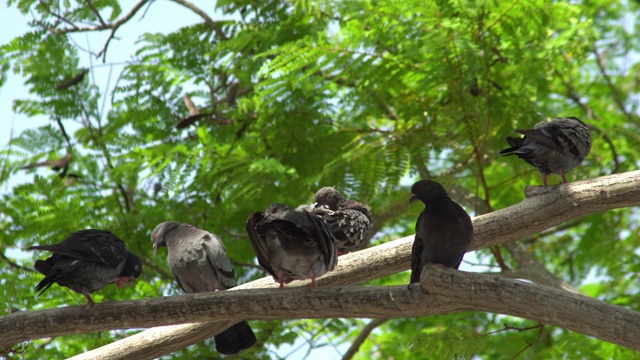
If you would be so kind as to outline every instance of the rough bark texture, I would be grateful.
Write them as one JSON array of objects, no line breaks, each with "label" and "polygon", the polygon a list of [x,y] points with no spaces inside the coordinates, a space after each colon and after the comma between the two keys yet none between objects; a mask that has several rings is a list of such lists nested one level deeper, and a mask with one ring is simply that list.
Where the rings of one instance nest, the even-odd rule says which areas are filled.
[{"label": "rough bark texture", "polygon": [[[519,291],[526,285],[532,293],[515,299],[509,304],[504,303],[505,296],[496,285],[486,285],[486,291],[458,297],[449,294],[451,289],[425,286],[431,296],[426,301],[421,294],[420,301],[414,305],[416,290],[410,293],[400,287],[388,287],[384,292],[377,288],[335,288],[310,290],[306,289],[287,289],[279,293],[271,291],[242,292],[239,296],[247,300],[246,307],[238,306],[239,300],[229,305],[215,305],[234,290],[277,287],[271,278],[265,278],[234,288],[227,294],[197,294],[184,296],[202,297],[199,303],[207,309],[216,308],[216,313],[193,315],[194,305],[190,305],[172,319],[145,323],[133,321],[126,326],[139,327],[181,322],[178,318],[188,321],[216,320],[211,322],[154,328],[75,357],[73,359],[131,359],[149,359],[163,355],[213,336],[229,326],[229,319],[270,319],[332,317],[406,317],[474,310],[509,314],[567,328],[633,348],[638,349],[638,342],[624,340],[629,333],[639,339],[637,313],[582,296],[540,286],[519,283],[515,281],[486,276],[494,281],[510,282]],[[469,250],[507,243],[562,223],[570,219],[591,213],[640,204],[640,171],[625,173],[550,187],[527,188],[525,200],[510,207],[474,218],[474,240]],[[319,286],[340,286],[360,283],[409,269],[412,235],[389,243],[342,256],[335,271],[317,280]],[[34,314],[15,314],[0,318],[0,329],[5,344],[36,337],[31,333],[47,324],[52,325],[51,313],[34,312]],[[149,301],[165,304],[184,301],[178,297],[170,299],[139,300],[132,302],[98,304],[94,309],[113,306],[107,318],[98,321],[107,324],[122,318],[119,307]],[[25,327],[14,322],[8,326],[7,318],[16,315],[38,316],[39,327]],[[300,304],[295,306],[299,313],[282,311],[284,304],[290,304],[298,293],[307,301],[307,310]],[[337,313],[324,313],[321,317],[314,309],[322,308],[324,296],[334,299]],[[83,306],[43,311],[62,312],[82,312],[85,318],[96,319],[95,313],[90,315]],[[422,302],[430,302],[439,296],[451,296],[439,307],[431,303],[427,310]],[[376,301],[393,301],[386,305],[398,311],[391,316],[384,306],[376,311]],[[556,294],[572,305],[568,307],[553,303]],[[288,288],[308,286],[308,282],[293,282]],[[260,310],[246,312],[258,303],[255,299],[260,299]],[[411,304],[401,311],[397,310],[398,302]],[[607,320],[596,320],[604,309]],[[158,319],[160,315],[147,311],[149,318]],[[280,305],[270,312],[266,303]],[[625,320],[610,320],[622,313]],[[580,328],[580,323],[588,325],[592,330]],[[10,331],[22,334],[18,337],[8,335]],[[44,336],[63,335],[48,331]],[[355,306],[352,310],[342,312],[346,306]],[[548,294],[553,290],[554,299]],[[78,331],[81,325],[73,325]],[[496,292],[504,295],[496,297]],[[106,326],[113,329],[119,326]]]},{"label": "rough bark texture", "polygon": [[[259,320],[348,317],[369,318],[393,318],[445,314],[463,311],[484,311],[527,318],[546,324],[562,327],[640,351],[640,313],[577,294],[526,282],[473,273],[468,273],[429,265],[424,270],[419,284],[381,287],[354,286],[317,288],[263,289],[192,294],[160,298],[98,304],[87,312],[86,305],[13,314],[0,321],[0,330],[7,341],[27,340],[20,329],[31,329],[29,336],[33,338],[87,332],[181,323],[201,320],[236,321],[248,318]],[[49,321],[40,322],[43,317]]]}]

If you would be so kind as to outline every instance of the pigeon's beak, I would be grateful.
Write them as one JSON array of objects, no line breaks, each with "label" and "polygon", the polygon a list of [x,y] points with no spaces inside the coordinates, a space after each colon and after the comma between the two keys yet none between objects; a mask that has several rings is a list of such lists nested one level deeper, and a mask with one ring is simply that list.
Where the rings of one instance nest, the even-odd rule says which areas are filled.
[{"label": "pigeon's beak", "polygon": [[409,202],[410,203],[415,202],[413,201],[417,200],[417,198],[415,194],[412,194],[412,195]]},{"label": "pigeon's beak", "polygon": [[157,255],[158,247],[156,243],[153,243],[153,250],[154,256]]}]

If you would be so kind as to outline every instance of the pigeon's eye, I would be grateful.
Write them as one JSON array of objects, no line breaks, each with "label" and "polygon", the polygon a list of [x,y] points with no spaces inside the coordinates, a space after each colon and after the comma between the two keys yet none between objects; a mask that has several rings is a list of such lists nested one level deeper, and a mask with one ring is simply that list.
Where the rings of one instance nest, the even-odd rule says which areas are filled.
[{"label": "pigeon's eye", "polygon": [[274,208],[271,210],[271,214],[274,214],[278,212],[278,209],[276,208]]},{"label": "pigeon's eye", "polygon": [[158,232],[154,232],[152,235],[153,239],[155,240],[156,239],[158,234],[156,233]]}]

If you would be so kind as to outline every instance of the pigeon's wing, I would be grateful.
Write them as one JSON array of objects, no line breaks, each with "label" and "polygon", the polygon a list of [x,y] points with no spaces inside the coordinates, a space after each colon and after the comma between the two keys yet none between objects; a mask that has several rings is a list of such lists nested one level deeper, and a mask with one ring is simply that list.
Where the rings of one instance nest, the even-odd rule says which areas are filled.
[{"label": "pigeon's wing", "polygon": [[217,273],[219,279],[223,286],[223,289],[228,289],[235,286],[235,276],[232,264],[226,253],[226,249],[220,240],[216,237],[210,234],[208,234],[203,237],[204,242],[203,245],[207,256],[208,262],[213,270]]},{"label": "pigeon's wing", "polygon": [[[225,254],[224,248],[217,238],[212,234],[197,228],[183,228],[181,233],[173,235],[181,237],[172,239],[175,243],[173,250],[169,252],[168,258],[169,266],[179,286],[187,293],[206,292],[226,289],[233,286],[233,271],[229,260]],[[221,261],[221,254],[225,258]]]},{"label": "pigeon's wing", "polygon": [[335,267],[337,263],[337,254],[332,235],[325,222],[308,211],[303,211],[302,213],[306,217],[306,221],[312,224],[314,230],[313,233],[317,239],[319,248],[323,256],[324,262],[328,271],[332,271]]},{"label": "pigeon's wing", "polygon": [[45,250],[78,259],[104,264],[109,267],[117,267],[127,256],[127,252],[125,244],[119,238],[109,231],[89,229],[91,230],[84,230],[73,233],[66,239],[62,242],[57,244],[33,246],[27,249],[36,250]]},{"label": "pigeon's wing", "polygon": [[[424,247],[423,240],[419,236],[417,230],[416,233],[413,244],[412,248],[411,267],[411,272],[410,283],[420,282],[420,275],[423,266],[422,257],[424,251]],[[423,213],[421,213],[418,219],[417,225],[421,222],[421,218],[423,217]]]},{"label": "pigeon's wing", "polygon": [[549,123],[545,123],[545,125],[537,128],[525,130],[516,130],[516,132],[520,133],[536,141],[537,143],[555,151],[563,152],[567,151],[567,145],[574,146],[572,141],[567,138],[565,131],[567,130],[565,126],[551,122]]},{"label": "pigeon's wing", "polygon": [[458,230],[458,235],[456,240],[459,245],[460,255],[456,265],[456,269],[459,267],[468,248],[472,241],[473,237],[473,225],[471,219],[466,211],[458,204],[454,202],[455,206],[456,218],[456,223],[455,225]]},{"label": "pigeon's wing", "polygon": [[267,247],[266,243],[264,238],[258,233],[257,228],[264,218],[263,214],[259,212],[253,212],[249,217],[246,225],[246,229],[255,252],[258,259],[259,264],[273,276],[277,277],[277,272],[273,268],[270,263]]}]

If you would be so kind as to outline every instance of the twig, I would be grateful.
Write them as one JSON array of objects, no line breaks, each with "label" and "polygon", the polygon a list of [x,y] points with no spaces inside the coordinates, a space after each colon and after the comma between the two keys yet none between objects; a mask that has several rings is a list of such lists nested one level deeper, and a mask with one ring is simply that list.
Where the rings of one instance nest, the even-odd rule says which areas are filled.
[{"label": "twig", "polygon": [[61,120],[59,116],[55,116],[55,119],[60,129],[63,136],[66,141],[68,149],[67,151],[70,153],[72,152],[72,147],[70,139]]},{"label": "twig", "polygon": [[533,343],[529,343],[529,342],[525,340],[526,344],[526,346],[512,357],[512,360],[517,358],[518,357],[525,351],[529,348],[530,348],[538,344],[539,341],[542,334],[542,331],[544,327],[544,325],[540,324],[537,326],[532,328],[539,328],[539,331],[537,336],[534,342]]},{"label": "twig", "polygon": [[191,10],[203,18],[208,25],[215,31],[217,36],[223,41],[229,40],[228,38],[219,25],[219,24],[214,21],[204,11],[197,7],[193,4],[185,0],[171,0],[174,2],[184,6]]},{"label": "twig", "polygon": [[611,78],[604,67],[604,62],[602,56],[594,46],[593,52],[597,58],[596,63],[610,90],[614,100],[618,107],[623,113],[629,121],[638,125],[639,124],[631,113],[627,111],[618,91],[613,82]]},{"label": "twig", "polygon": [[[76,26],[76,25],[61,17],[61,19],[72,26],[72,28],[54,29],[50,29],[54,34],[61,35],[74,32],[98,31],[110,29],[116,29],[123,24],[132,18],[140,9],[146,3],[151,0],[142,0],[134,6],[125,16],[113,23],[103,25],[82,27],[82,28]],[[57,16],[53,12],[52,15]]]},{"label": "twig", "polygon": [[7,262],[8,265],[16,269],[31,272],[35,272],[35,270],[18,264],[13,261],[6,256],[3,251],[0,251],[0,258]]},{"label": "twig", "polygon": [[361,345],[365,342],[372,331],[376,328],[381,325],[389,319],[383,319],[377,318],[379,319],[374,319],[366,325],[351,345],[346,353],[343,355],[342,360],[349,360],[353,358],[359,349]]},{"label": "twig", "polygon": [[613,171],[612,169],[612,173],[616,173],[618,172],[620,168],[620,164],[617,151],[615,146],[611,138],[606,134],[604,130],[597,126],[592,124],[588,124],[588,127],[593,130],[594,130],[600,134],[605,142],[608,144],[611,150],[613,159],[615,165]]},{"label": "twig", "polygon": [[90,0],[85,0],[85,1],[94,14],[96,15],[101,25],[105,26],[106,24],[101,16],[99,12],[94,6],[91,2]]}]

